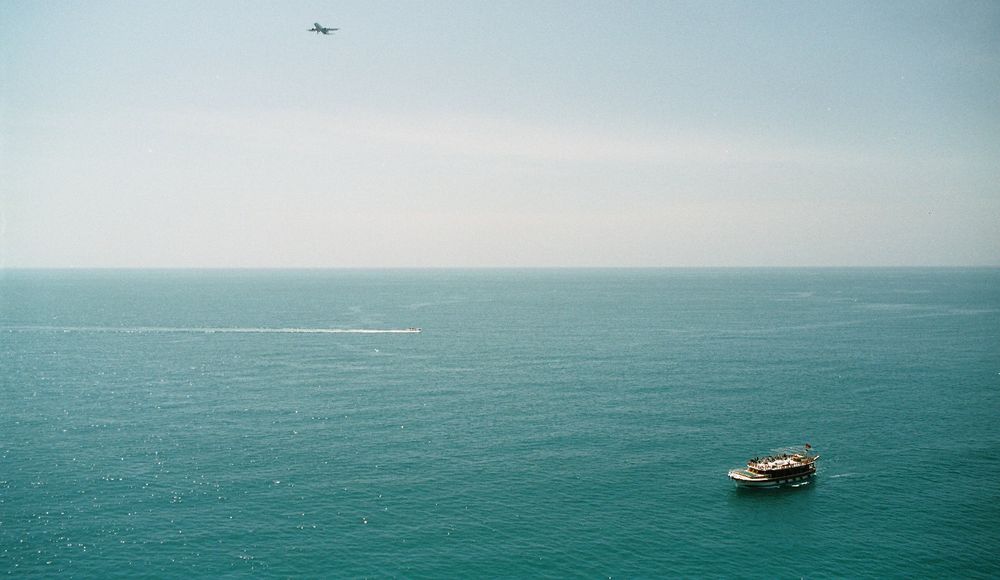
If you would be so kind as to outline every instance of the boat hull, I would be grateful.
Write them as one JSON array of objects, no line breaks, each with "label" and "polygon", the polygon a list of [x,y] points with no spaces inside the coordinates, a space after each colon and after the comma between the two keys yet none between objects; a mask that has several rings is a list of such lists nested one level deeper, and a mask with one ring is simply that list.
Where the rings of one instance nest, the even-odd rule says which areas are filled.
[{"label": "boat hull", "polygon": [[729,477],[733,480],[737,487],[760,488],[791,486],[803,485],[808,483],[815,477],[815,470],[809,473],[790,476],[771,478],[748,478],[738,474],[730,473]]}]

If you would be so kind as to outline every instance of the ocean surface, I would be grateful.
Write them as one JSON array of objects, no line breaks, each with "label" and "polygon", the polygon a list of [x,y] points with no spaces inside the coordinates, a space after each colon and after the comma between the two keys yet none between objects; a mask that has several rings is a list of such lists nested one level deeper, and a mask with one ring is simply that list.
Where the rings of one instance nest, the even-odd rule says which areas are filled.
[{"label": "ocean surface", "polygon": [[[107,578],[269,577],[562,578],[738,577],[743,578],[998,577],[1000,569],[1000,269],[667,269],[621,270],[0,271],[0,573],[16,577]],[[822,456],[813,484],[775,490],[738,490],[725,475],[750,457],[808,443]]]}]

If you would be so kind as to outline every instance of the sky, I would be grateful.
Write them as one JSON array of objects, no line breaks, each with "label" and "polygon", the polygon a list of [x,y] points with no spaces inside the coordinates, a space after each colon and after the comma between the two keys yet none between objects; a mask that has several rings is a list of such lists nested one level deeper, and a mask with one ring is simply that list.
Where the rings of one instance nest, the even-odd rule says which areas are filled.
[{"label": "sky", "polygon": [[[502,267],[1000,266],[1000,1],[767,2],[403,1],[395,2],[129,1],[4,1],[0,9],[0,268]],[[328,37],[306,31],[316,22],[341,29]]]}]

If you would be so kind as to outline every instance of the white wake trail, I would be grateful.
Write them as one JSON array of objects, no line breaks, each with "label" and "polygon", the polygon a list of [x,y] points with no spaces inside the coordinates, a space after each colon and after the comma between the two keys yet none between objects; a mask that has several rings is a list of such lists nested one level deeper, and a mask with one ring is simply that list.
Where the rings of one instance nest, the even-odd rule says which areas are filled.
[{"label": "white wake trail", "polygon": [[92,333],[117,333],[130,334],[153,333],[175,333],[204,334],[227,333],[256,334],[414,334],[422,332],[420,328],[391,329],[348,328],[310,328],[288,327],[280,328],[258,327],[157,327],[145,326],[123,327],[95,326],[11,326],[3,328],[9,332],[56,332],[71,333],[75,332]]}]

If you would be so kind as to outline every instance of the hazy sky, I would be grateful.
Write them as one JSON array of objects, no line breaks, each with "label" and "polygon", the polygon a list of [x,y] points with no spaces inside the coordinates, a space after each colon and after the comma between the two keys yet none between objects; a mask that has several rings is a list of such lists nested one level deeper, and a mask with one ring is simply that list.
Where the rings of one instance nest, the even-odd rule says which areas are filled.
[{"label": "hazy sky", "polygon": [[[1000,265],[1000,1],[807,2],[538,2],[413,2],[5,1],[0,4],[0,261],[6,267],[203,267]],[[329,37],[307,32],[314,21],[342,29]]]}]

